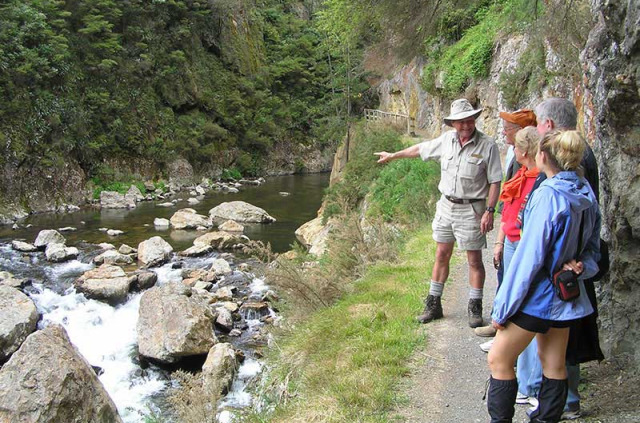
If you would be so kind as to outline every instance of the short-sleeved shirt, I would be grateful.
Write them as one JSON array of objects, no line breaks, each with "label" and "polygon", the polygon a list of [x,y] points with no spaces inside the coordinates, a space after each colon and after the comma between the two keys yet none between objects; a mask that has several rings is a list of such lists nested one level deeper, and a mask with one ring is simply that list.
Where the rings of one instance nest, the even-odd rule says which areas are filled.
[{"label": "short-sleeved shirt", "polygon": [[439,160],[441,164],[441,178],[438,188],[443,195],[461,199],[484,199],[488,196],[490,184],[501,182],[502,176],[502,170],[498,148],[493,139],[476,129],[472,139],[461,147],[456,130],[446,132],[439,137],[430,141],[425,141],[419,144],[419,154],[424,161],[431,160]]}]

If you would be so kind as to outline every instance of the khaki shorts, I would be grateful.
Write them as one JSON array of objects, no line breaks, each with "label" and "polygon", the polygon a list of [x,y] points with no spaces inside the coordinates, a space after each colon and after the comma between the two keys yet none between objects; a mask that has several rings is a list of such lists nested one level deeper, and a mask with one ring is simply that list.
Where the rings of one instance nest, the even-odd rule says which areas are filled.
[{"label": "khaki shorts", "polygon": [[481,219],[486,207],[486,201],[479,201],[469,204],[456,204],[452,203],[442,196],[436,205],[436,214],[432,223],[433,237],[436,242],[445,243],[457,242],[459,250],[480,250],[486,247],[486,235],[481,233]]}]

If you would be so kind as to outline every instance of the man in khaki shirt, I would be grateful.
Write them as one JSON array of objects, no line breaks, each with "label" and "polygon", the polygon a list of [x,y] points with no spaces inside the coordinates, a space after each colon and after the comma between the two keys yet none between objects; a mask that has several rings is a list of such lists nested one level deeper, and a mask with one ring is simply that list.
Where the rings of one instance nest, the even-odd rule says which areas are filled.
[{"label": "man in khaki shirt", "polygon": [[449,272],[449,266],[455,241],[459,248],[466,251],[469,270],[470,298],[468,305],[469,325],[474,328],[482,325],[482,302],[485,271],[482,259],[482,248],[486,248],[486,233],[493,229],[493,217],[498,198],[502,173],[499,152],[494,140],[476,129],[475,121],[483,109],[475,110],[466,99],[459,99],[452,102],[450,115],[443,120],[456,130],[446,132],[436,139],[423,142],[394,153],[383,152],[375,153],[379,158],[378,163],[386,163],[395,159],[420,157],[424,160],[439,160],[441,164],[441,178],[438,188],[442,195],[437,204],[436,213],[432,224],[433,237],[437,244],[436,254],[429,294],[426,299],[424,313],[417,317],[422,324],[443,317],[441,297]]}]

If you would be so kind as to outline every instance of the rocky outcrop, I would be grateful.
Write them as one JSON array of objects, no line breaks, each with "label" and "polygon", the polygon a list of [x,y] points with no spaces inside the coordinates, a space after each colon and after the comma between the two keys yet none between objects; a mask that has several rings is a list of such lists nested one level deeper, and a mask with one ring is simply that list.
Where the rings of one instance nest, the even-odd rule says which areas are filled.
[{"label": "rocky outcrop", "polygon": [[71,343],[64,329],[60,326],[54,325],[34,333],[27,338],[20,348],[0,370],[0,421],[32,423],[40,422],[55,423],[84,422],[122,422],[113,403],[90,365],[80,354]]},{"label": "rocky outcrop", "polygon": [[102,191],[100,194],[100,204],[102,208],[136,208],[136,195],[123,194],[113,191]]},{"label": "rocky outcrop", "polygon": [[206,360],[203,366],[202,371],[203,385],[206,392],[216,392],[219,394],[226,394],[230,388],[238,368],[238,364],[234,350],[231,344],[227,343],[220,343],[213,346],[209,352]]},{"label": "rocky outcrop", "polygon": [[47,166],[37,163],[42,161],[35,160],[33,164],[26,166],[16,166],[16,163],[9,159],[0,164],[0,223],[9,223],[17,219],[24,218],[31,212],[55,212],[61,204],[81,204],[92,194],[85,189],[87,177],[80,165],[72,157],[67,157],[63,163]]},{"label": "rocky outcrop", "polygon": [[172,186],[178,187],[182,187],[191,185],[194,181],[194,173],[193,168],[189,162],[183,158],[178,158],[168,164],[167,169],[169,177],[169,181]]},{"label": "rocky outcrop", "polygon": [[173,363],[184,357],[207,354],[212,346],[218,342],[213,331],[214,317],[205,301],[194,295],[191,288],[180,283],[170,283],[160,287],[154,287],[144,293],[140,301],[139,316],[137,327],[139,351],[141,355],[165,363]]},{"label": "rocky outcrop", "polygon": [[257,223],[269,223],[277,221],[263,209],[242,201],[232,201],[223,203],[211,209],[209,212],[211,219],[216,220],[233,220],[238,222]]},{"label": "rocky outcrop", "polygon": [[104,264],[99,267],[86,272],[76,280],[75,286],[78,291],[84,293],[86,297],[107,302],[113,304],[121,302],[126,298],[130,288],[130,281],[123,269],[114,265]]},{"label": "rocky outcrop", "polygon": [[17,289],[4,285],[0,285],[0,364],[5,362],[20,346],[27,337],[30,334],[36,329],[36,325],[39,317],[35,305],[31,299]]},{"label": "rocky outcrop", "polygon": [[330,230],[330,224],[324,225],[322,222],[323,218],[320,216],[304,224],[295,231],[295,234],[297,238],[304,246],[308,248],[310,253],[320,257],[326,250],[326,246],[328,237]]},{"label": "rocky outcrop", "polygon": [[597,23],[591,31],[581,59],[585,72],[586,94],[583,101],[588,138],[593,141],[593,148],[600,167],[600,202],[603,215],[603,231],[609,243],[612,262],[610,274],[601,282],[600,309],[601,337],[606,354],[629,354],[640,367],[640,265],[637,255],[640,250],[640,120],[640,13],[639,3],[619,0],[592,0],[592,12],[597,18]]},{"label": "rocky outcrop", "polygon": [[163,263],[168,260],[173,249],[165,240],[158,236],[156,236],[142,242],[138,246],[138,261],[143,265],[147,267],[155,266]]},{"label": "rocky outcrop", "polygon": [[190,208],[187,208],[176,211],[170,219],[171,226],[175,229],[196,229],[200,227],[209,228],[212,226],[211,220],[206,216],[197,214],[195,210]]}]

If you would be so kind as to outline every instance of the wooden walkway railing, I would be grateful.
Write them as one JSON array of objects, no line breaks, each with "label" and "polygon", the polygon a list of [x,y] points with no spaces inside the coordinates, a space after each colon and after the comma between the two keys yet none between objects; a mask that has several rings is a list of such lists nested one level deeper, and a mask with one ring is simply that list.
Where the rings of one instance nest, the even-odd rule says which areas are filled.
[{"label": "wooden walkway railing", "polygon": [[407,115],[395,113],[387,112],[381,110],[371,109],[365,109],[364,112],[365,120],[367,124],[372,123],[376,123],[391,124],[399,126],[400,125],[406,125],[408,135],[412,133],[415,127],[415,119]]}]

